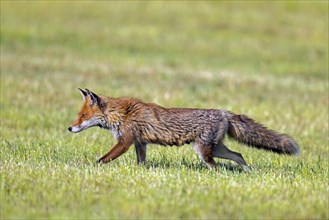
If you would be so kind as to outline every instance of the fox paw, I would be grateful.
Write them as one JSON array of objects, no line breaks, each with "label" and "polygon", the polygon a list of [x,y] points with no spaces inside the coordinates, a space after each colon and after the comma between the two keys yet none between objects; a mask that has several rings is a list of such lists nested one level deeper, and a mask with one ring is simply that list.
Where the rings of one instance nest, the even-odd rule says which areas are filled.
[{"label": "fox paw", "polygon": [[96,163],[100,164],[104,164],[103,159],[101,158],[97,160]]},{"label": "fox paw", "polygon": [[246,165],[242,165],[241,167],[243,171],[247,172],[251,172],[252,171],[250,167]]}]

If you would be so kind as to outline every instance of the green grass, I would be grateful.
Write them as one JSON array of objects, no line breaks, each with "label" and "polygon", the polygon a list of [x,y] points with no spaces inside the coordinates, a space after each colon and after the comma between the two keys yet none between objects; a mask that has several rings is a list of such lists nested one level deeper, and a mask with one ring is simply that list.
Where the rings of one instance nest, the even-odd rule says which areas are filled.
[{"label": "green grass", "polygon": [[[228,2],[128,2],[17,2],[1,1],[1,196],[1,219],[32,218],[202,218],[251,218],[328,219],[329,176],[328,117],[328,1]],[[244,113],[272,129],[292,135],[301,146],[301,155],[297,157],[283,156],[246,147],[230,140],[225,140],[230,149],[241,152],[252,168],[252,172],[242,172],[238,169],[230,169],[230,161],[216,160],[224,165],[217,171],[209,171],[198,158],[191,146],[171,147],[149,146],[146,167],[137,165],[133,146],[126,154],[109,164],[100,166],[94,163],[116,143],[109,132],[95,128],[76,134],[68,133],[67,128],[75,118],[82,101],[77,91],[78,87],[90,89],[98,94],[114,96],[131,96],[170,107],[222,108],[238,113]]]}]

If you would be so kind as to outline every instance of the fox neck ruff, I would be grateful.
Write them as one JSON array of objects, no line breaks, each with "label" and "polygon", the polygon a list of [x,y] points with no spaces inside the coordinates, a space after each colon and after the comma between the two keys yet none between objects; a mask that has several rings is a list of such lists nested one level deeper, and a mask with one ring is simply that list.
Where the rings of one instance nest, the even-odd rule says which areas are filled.
[{"label": "fox neck ruff", "polygon": [[123,121],[119,115],[110,114],[109,116],[105,117],[102,118],[100,127],[104,129],[106,129],[110,130],[115,138],[117,139],[122,135],[121,128]]}]

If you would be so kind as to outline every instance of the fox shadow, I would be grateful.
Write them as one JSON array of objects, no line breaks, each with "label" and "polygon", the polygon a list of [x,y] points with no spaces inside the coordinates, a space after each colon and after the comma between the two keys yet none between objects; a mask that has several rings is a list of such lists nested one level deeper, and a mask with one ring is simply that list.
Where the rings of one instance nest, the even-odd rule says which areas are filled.
[{"label": "fox shadow", "polygon": [[[180,167],[193,170],[209,170],[209,168],[202,162],[193,162],[189,161],[184,158],[180,161],[172,161],[162,158],[164,159],[157,160],[153,160],[147,161],[144,165],[146,169],[163,168],[167,169]],[[247,171],[242,168],[242,167],[236,164],[233,164],[230,162],[225,163],[221,162],[217,162],[216,164],[217,166],[215,170],[220,171],[224,170],[232,172],[237,172],[242,173]]]}]

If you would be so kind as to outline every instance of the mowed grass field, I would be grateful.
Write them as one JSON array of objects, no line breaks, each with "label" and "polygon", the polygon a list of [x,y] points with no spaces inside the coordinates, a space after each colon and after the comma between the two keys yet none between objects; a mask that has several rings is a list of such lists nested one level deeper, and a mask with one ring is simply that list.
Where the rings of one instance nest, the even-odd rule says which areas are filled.
[{"label": "mowed grass field", "polygon": [[[22,2],[1,1],[1,186],[1,219],[29,218],[72,219],[108,218],[112,219],[169,218],[217,219],[222,218],[271,219],[328,219],[329,176],[328,119],[328,1],[221,2]],[[247,115],[272,129],[292,135],[300,145],[302,155],[293,157],[285,156],[250,148],[228,139],[224,142],[229,148],[242,154],[251,168],[250,172],[241,171],[233,162],[216,159],[222,166],[216,171],[210,171],[199,159],[191,146],[175,147],[148,146],[146,166],[137,166],[134,146],[125,154],[109,164],[101,166],[94,163],[116,143],[110,132],[95,127],[75,135],[66,130],[78,113],[82,100],[78,88],[88,88],[96,93],[115,97],[130,96],[169,107],[220,108]]]}]

